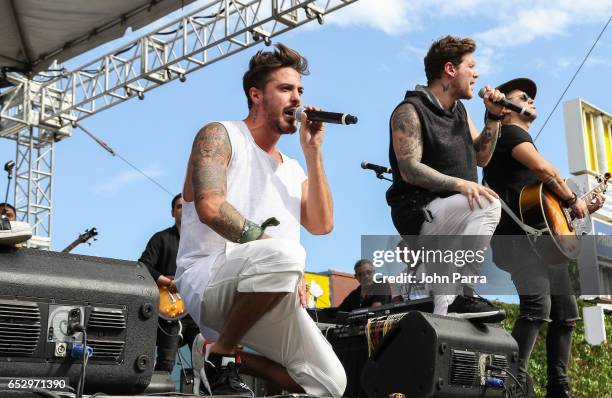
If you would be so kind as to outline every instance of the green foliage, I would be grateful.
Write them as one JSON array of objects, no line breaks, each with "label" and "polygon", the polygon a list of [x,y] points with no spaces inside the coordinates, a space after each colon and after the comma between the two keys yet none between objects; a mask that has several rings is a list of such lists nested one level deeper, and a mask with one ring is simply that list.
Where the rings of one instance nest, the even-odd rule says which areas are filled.
[{"label": "green foliage", "polygon": [[[612,315],[606,313],[605,320],[607,341],[600,346],[591,346],[584,339],[584,325],[582,321],[578,321],[573,338],[572,355],[570,360],[569,375],[573,394],[575,398],[612,398]],[[533,378],[536,396],[544,398],[546,394],[546,325],[541,330],[529,363],[529,372]],[[499,303],[495,303],[506,310],[508,317],[501,325],[511,332],[514,322],[518,316],[518,305]],[[578,300],[581,315],[583,307],[593,305]]]}]

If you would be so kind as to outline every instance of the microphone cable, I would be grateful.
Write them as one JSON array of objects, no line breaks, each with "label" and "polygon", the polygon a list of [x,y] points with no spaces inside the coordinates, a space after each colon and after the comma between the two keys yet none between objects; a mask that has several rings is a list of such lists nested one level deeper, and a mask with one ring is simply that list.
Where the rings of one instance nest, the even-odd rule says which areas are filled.
[{"label": "microphone cable", "polygon": [[147,174],[142,170],[133,164],[128,160],[119,154],[112,148],[106,143],[97,137],[92,133],[85,128],[82,124],[76,122],[76,126],[84,132],[104,149],[112,155],[117,157],[160,188],[172,197],[175,196],[171,192],[152,177]]},{"label": "microphone cable", "polygon": [[548,115],[544,123],[535,137],[533,141],[535,142],[538,138],[546,125],[565,95],[568,90],[577,76],[583,66],[600,39],[612,20],[612,14],[597,37],[595,41],[587,53],[576,71],[573,76],[570,80],[565,89],[559,98],[551,111]]}]

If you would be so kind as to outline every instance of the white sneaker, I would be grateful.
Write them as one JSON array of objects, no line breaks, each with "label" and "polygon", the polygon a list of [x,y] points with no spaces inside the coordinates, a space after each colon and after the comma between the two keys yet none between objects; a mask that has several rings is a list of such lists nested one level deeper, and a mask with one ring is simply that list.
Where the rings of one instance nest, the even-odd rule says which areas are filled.
[{"label": "white sneaker", "polygon": [[0,221],[0,246],[12,246],[16,244],[21,243],[26,241],[32,237],[32,230],[29,224],[25,222],[19,221],[9,221],[5,219]]},{"label": "white sneaker", "polygon": [[199,394],[201,385],[210,391],[210,387],[204,371],[204,367],[208,354],[209,348],[211,344],[200,334],[198,334],[195,339],[192,346],[192,366],[194,373],[194,394]]}]

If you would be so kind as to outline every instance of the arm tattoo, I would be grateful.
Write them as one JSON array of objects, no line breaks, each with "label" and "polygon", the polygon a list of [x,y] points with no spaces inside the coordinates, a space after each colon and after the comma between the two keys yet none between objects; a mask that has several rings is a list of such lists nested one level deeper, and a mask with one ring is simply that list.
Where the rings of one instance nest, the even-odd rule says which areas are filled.
[{"label": "arm tattoo", "polygon": [[499,138],[500,124],[496,122],[496,127],[495,131],[489,128],[485,125],[484,129],[477,139],[474,145],[475,150],[478,152],[478,156],[483,158],[490,159],[490,158],[494,152],[498,138]]},{"label": "arm tattoo", "polygon": [[458,180],[457,178],[445,175],[426,165],[421,162],[423,147],[423,143],[421,125],[417,112],[412,104],[405,104],[396,109],[393,115],[391,123],[392,127],[393,145],[395,153],[402,176],[405,181],[418,186],[434,191],[438,191],[455,190]]},{"label": "arm tattoo", "polygon": [[[192,182],[196,205],[202,201],[211,201],[225,200],[227,192],[227,165],[231,156],[231,146],[227,132],[222,124],[212,123],[203,128],[196,136],[192,148],[191,160]],[[210,222],[209,226],[226,239],[236,242],[239,240],[244,222],[244,217],[232,206],[228,202],[223,201],[219,208],[217,216]]]},{"label": "arm tattoo", "polygon": [[552,192],[554,193],[560,198],[562,197],[561,192],[562,194],[562,189],[561,185],[558,180],[559,180],[559,176],[555,173],[551,175],[543,181],[544,185]]}]

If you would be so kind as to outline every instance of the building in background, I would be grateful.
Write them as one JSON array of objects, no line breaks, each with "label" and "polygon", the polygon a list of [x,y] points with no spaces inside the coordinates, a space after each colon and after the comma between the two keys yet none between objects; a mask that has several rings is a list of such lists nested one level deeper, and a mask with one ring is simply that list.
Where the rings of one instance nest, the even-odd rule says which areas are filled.
[{"label": "building in background", "polygon": [[[588,192],[597,185],[597,177],[607,172],[612,172],[612,115],[581,99],[575,99],[564,104],[564,115],[569,171],[573,176],[567,181],[574,184],[580,193]],[[582,249],[578,259],[582,295],[612,299],[612,196],[609,190],[606,194],[606,203],[602,209],[591,215],[593,238],[583,239]]]},{"label": "building in background", "polygon": [[351,291],[355,289],[359,284],[353,274],[339,271],[329,270],[319,273],[305,272],[305,278],[309,288],[309,300],[308,307],[313,308],[313,307],[320,308],[337,307]]}]

